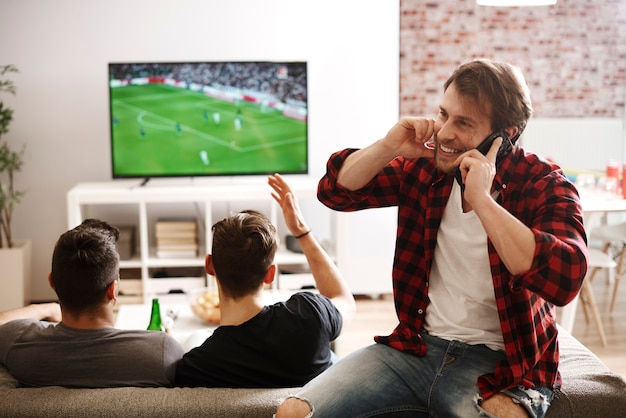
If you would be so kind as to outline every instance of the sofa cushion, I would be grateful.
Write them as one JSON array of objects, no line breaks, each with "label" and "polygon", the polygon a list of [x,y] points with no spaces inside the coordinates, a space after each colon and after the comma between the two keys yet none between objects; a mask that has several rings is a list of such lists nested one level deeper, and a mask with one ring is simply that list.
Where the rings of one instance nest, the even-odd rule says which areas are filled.
[{"label": "sofa cushion", "polygon": [[9,388],[15,388],[19,387],[19,382],[10,374],[9,373],[7,369],[4,365],[0,365],[0,389]]}]

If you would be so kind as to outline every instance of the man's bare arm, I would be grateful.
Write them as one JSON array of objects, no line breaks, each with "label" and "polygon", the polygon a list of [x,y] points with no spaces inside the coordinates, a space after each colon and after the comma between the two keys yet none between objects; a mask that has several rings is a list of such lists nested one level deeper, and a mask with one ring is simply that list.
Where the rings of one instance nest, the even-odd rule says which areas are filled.
[{"label": "man's bare arm", "polygon": [[52,322],[61,322],[61,311],[58,303],[43,303],[41,304],[32,304],[27,306],[6,311],[0,313],[0,325],[4,324],[10,321],[18,319],[27,319],[48,320]]},{"label": "man's bare arm", "polygon": [[282,209],[286,224],[292,234],[298,238],[301,247],[305,255],[318,289],[321,294],[329,298],[341,313],[345,324],[351,319],[356,309],[354,298],[340,271],[310,230],[303,218],[294,195],[286,182],[279,174],[269,177],[268,182],[274,190],[272,195]]}]

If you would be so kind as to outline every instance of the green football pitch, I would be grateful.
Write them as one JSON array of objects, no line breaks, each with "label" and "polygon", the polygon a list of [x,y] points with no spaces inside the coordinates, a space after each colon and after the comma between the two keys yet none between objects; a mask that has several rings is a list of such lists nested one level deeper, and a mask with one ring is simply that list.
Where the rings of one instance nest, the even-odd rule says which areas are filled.
[{"label": "green football pitch", "polygon": [[[304,121],[286,117],[278,110],[241,100],[236,103],[210,98],[200,92],[159,84],[111,88],[112,111],[111,115],[113,170],[114,177],[184,176],[254,174],[275,172],[284,173],[304,173],[307,167],[307,127]],[[241,122],[238,127],[237,117]]]}]

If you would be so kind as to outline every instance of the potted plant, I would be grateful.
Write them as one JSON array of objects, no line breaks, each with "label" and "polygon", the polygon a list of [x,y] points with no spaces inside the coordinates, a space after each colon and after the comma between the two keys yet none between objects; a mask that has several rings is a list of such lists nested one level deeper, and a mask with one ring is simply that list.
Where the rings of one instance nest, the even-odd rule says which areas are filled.
[{"label": "potted plant", "polygon": [[[10,309],[21,306],[28,302],[30,289],[31,259],[31,240],[14,240],[12,229],[13,213],[15,206],[19,203],[24,192],[15,189],[14,176],[22,169],[24,148],[18,151],[13,150],[8,142],[1,137],[9,131],[9,126],[13,118],[13,110],[4,104],[0,95],[0,267],[3,272],[0,282],[3,290],[0,294],[0,310]],[[15,86],[12,80],[6,78],[7,74],[19,72],[14,65],[2,65],[0,69],[0,92],[15,95]]]}]

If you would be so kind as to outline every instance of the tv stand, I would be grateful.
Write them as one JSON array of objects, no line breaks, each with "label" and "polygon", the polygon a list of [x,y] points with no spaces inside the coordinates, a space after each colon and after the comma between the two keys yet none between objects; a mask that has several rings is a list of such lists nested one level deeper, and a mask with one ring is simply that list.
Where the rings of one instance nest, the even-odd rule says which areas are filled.
[{"label": "tv stand", "polygon": [[[136,255],[130,259],[120,260],[121,288],[125,288],[132,283],[127,278],[135,279],[131,287],[136,289],[144,302],[154,296],[166,293],[173,296],[192,289],[213,285],[212,277],[206,275],[203,270],[206,252],[211,242],[211,227],[217,219],[213,219],[215,206],[238,203],[240,207],[243,201],[253,201],[252,205],[262,205],[270,208],[267,214],[275,225],[282,221],[280,209],[271,196],[271,188],[265,183],[229,185],[225,184],[204,185],[175,182],[176,187],[172,187],[172,183],[164,182],[151,183],[150,187],[137,186],[136,181],[118,180],[112,182],[94,183],[79,183],[67,192],[67,215],[68,229],[75,227],[88,217],[98,217],[89,212],[98,212],[98,206],[118,206],[137,214],[135,219],[128,216],[121,222],[111,222],[117,226],[128,225],[135,227],[137,234],[138,250]],[[199,216],[197,217],[200,249],[197,258],[164,258],[156,256],[154,224],[159,215],[155,213],[160,205],[166,205],[169,209],[172,203],[191,203],[197,207]],[[309,179],[289,182],[299,200],[315,199],[317,182]],[[282,244],[276,259],[278,266],[291,266],[306,265],[306,258],[303,254],[287,251]],[[171,270],[200,272],[197,276],[169,278],[162,275],[163,270]],[[176,205],[172,205],[166,216],[177,217]],[[310,274],[300,279],[308,279],[306,284],[313,284]],[[280,280],[275,281],[277,287]]]},{"label": "tv stand", "polygon": [[142,187],[146,185],[150,180],[151,179],[150,177],[146,177],[138,186],[138,187]]}]

